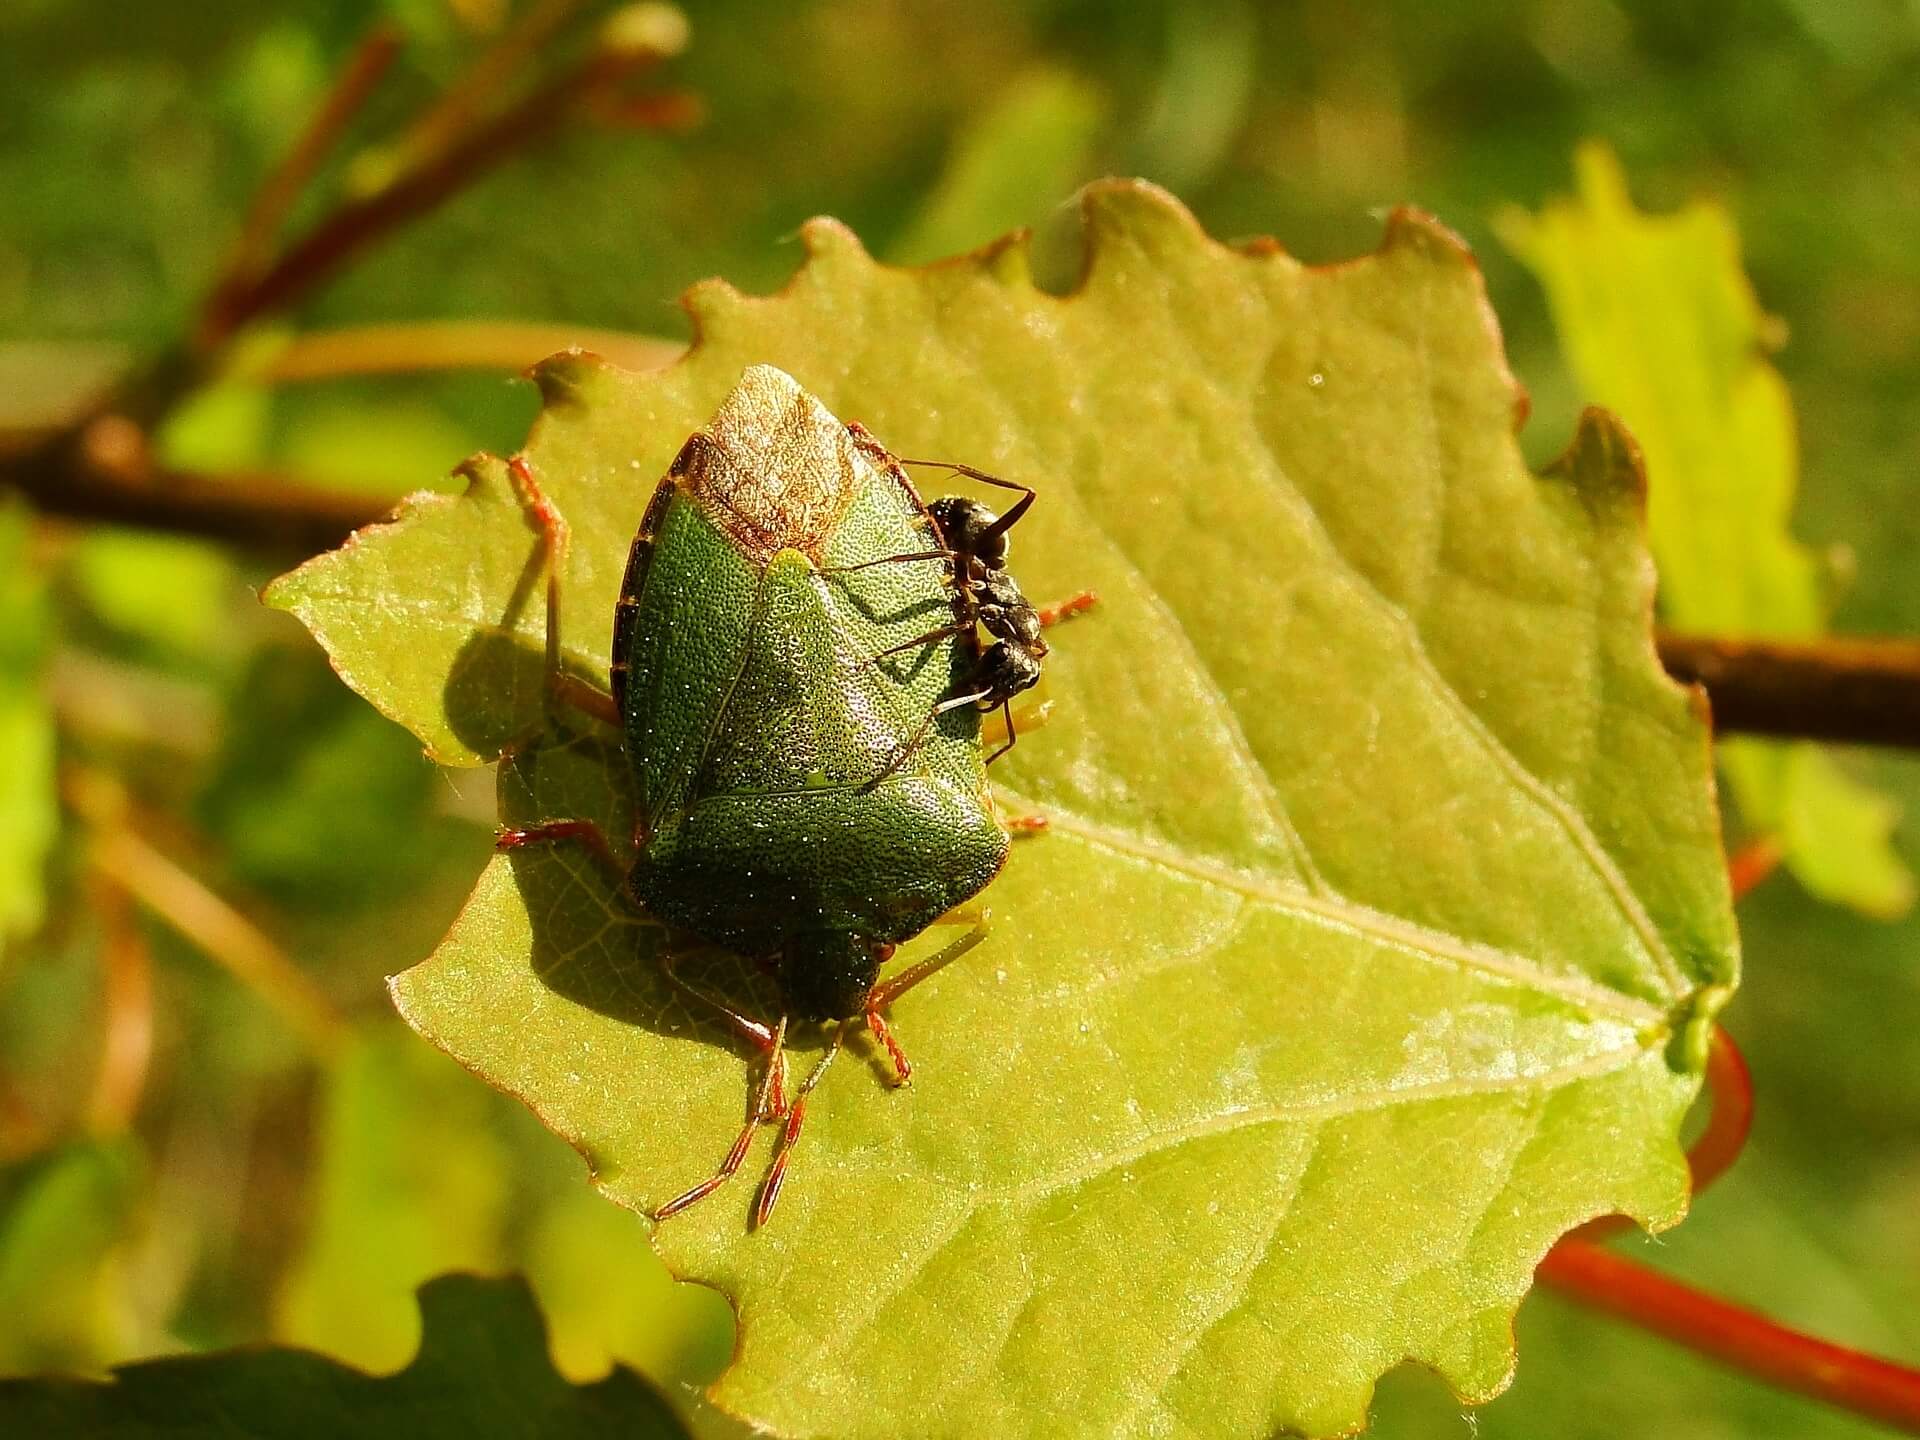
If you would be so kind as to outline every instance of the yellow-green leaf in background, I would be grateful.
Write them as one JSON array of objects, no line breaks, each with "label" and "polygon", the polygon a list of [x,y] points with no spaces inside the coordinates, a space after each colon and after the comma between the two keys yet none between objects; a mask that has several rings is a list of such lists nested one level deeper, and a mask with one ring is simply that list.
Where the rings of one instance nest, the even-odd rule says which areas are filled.
[{"label": "yellow-green leaf in background", "polygon": [[[894,1007],[916,1080],[888,1091],[867,1054],[827,1074],[773,1223],[747,1227],[766,1134],[735,1185],[652,1231],[669,1267],[732,1298],[741,1338],[715,1398],[779,1434],[863,1437],[1337,1433],[1361,1424],[1376,1376],[1412,1356],[1473,1401],[1498,1393],[1512,1372],[1511,1316],[1547,1246],[1582,1219],[1616,1209],[1663,1227],[1687,1204],[1677,1126],[1698,1088],[1704,1027],[1732,985],[1737,959],[1704,726],[1653,654],[1639,477],[1628,440],[1597,412],[1547,475],[1529,474],[1512,433],[1518,405],[1472,258],[1434,221],[1401,213],[1374,256],[1316,270],[1268,246],[1223,248],[1154,187],[1109,181],[1088,190],[1086,278],[1064,299],[1036,288],[1017,243],[920,270],[878,266],[842,226],[811,223],[801,273],[768,300],[709,283],[689,297],[701,340],[677,366],[634,376],[579,356],[549,362],[530,459],[572,526],[562,637],[569,664],[602,678],[626,545],[671,457],[751,363],[771,362],[903,453],[959,458],[1040,489],[1013,542],[1017,572],[1038,599],[1095,586],[1102,605],[1058,634],[1043,691],[1054,716],[992,772],[1006,808],[1051,817],[984,896],[994,923],[983,945]],[[408,1020],[576,1145],[604,1193],[644,1213],[712,1170],[741,1121],[750,1067],[723,1031],[686,1011],[653,963],[660,934],[579,850],[561,845],[495,858],[439,951],[393,984]],[[538,542],[497,460],[479,461],[465,496],[428,497],[274,584],[268,598],[306,621],[349,683],[452,763],[481,763],[543,724]],[[629,773],[612,736],[521,744],[499,776],[503,818],[584,815],[628,835]]]},{"label": "yellow-green leaf in background", "polygon": [[495,1268],[500,1264],[508,1189],[507,1153],[492,1129],[485,1091],[453,1064],[389,1024],[353,1035],[328,1070],[318,1136],[315,1211],[304,1247],[280,1292],[276,1318],[277,1337],[373,1370],[390,1371],[404,1364],[420,1345],[420,1318],[413,1291],[426,1280],[447,1270]]},{"label": "yellow-green leaf in background", "polygon": [[550,1321],[555,1362],[562,1373],[577,1382],[596,1378],[618,1361],[666,1386],[704,1382],[718,1374],[730,1355],[733,1326],[725,1301],[704,1287],[677,1284],[648,1245],[646,1221],[583,1186],[574,1185],[554,1197],[540,1215],[529,1238],[525,1267]]},{"label": "yellow-green leaf in background", "polygon": [[146,1167],[126,1140],[77,1141],[0,1169],[0,1376],[44,1370],[89,1371],[125,1357],[136,1327],[128,1308],[126,1266],[144,1196]]},{"label": "yellow-green leaf in background", "polygon": [[45,910],[45,866],[57,832],[54,719],[42,678],[51,621],[43,582],[27,555],[29,520],[24,506],[0,505],[0,778],[0,943],[38,927]]},{"label": "yellow-green leaf in background", "polygon": [[1090,175],[1093,147],[1107,112],[1103,97],[1089,82],[1063,70],[1037,69],[1013,78],[992,105],[961,130],[940,180],[890,252],[900,260],[918,262],[973,248],[1017,226],[1030,225],[1043,218],[1048,207]]},{"label": "yellow-green leaf in background", "polygon": [[[1635,209],[1618,159],[1600,145],[1587,145],[1576,156],[1578,198],[1551,202],[1536,216],[1513,210],[1500,218],[1499,233],[1543,284],[1569,365],[1588,397],[1621,415],[1641,447],[1649,479],[1648,509],[1662,615],[1677,629],[1734,637],[1807,638],[1825,630],[1828,605],[1819,564],[1788,531],[1799,465],[1792,404],[1783,377],[1764,358],[1777,328],[1762,311],[1743,270],[1734,222],[1720,206],[1702,202],[1662,217]],[[1890,846],[1895,806],[1850,777],[1818,746],[1730,739],[1719,754],[1744,819],[1754,830],[1779,835],[1788,866],[1813,893],[1884,917],[1899,915],[1913,903],[1914,881]]]}]

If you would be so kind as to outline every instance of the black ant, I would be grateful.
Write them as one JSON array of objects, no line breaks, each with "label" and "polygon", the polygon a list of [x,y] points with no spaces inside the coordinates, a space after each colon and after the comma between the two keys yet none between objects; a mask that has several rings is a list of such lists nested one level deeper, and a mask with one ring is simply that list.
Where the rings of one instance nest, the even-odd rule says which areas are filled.
[{"label": "black ant", "polygon": [[977,651],[974,668],[955,694],[937,706],[928,722],[943,712],[971,703],[984,711],[1001,710],[1006,726],[1007,740],[987,758],[989,765],[1013,747],[1017,733],[1011,714],[1011,699],[1039,682],[1049,647],[1041,632],[1046,627],[1084,611],[1097,601],[1094,592],[1084,591],[1055,606],[1034,607],[1008,569],[1009,533],[1037,497],[1033,488],[999,478],[960,463],[895,458],[857,421],[847,427],[857,447],[869,460],[894,475],[910,494],[916,494],[902,467],[911,465],[939,468],[985,484],[1020,492],[1020,497],[1004,514],[965,496],[942,497],[925,506],[943,548],[888,558],[895,561],[944,558],[953,564],[955,621],[884,651],[876,659],[949,636],[973,637],[978,628],[993,637],[993,643]]}]

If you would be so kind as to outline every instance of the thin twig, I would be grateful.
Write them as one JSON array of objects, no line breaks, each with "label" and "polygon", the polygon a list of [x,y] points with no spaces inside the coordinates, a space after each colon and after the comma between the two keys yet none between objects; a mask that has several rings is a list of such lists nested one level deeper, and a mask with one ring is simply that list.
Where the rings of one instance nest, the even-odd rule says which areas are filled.
[{"label": "thin twig", "polygon": [[321,491],[269,475],[208,476],[161,472],[139,478],[100,472],[84,467],[54,469],[32,463],[0,465],[0,482],[23,492],[43,514],[197,536],[271,550],[313,554],[336,546],[355,530],[390,511],[392,503],[340,492]]},{"label": "thin twig", "polygon": [[517,373],[548,356],[577,346],[631,369],[658,369],[681,357],[686,347],[682,342],[612,330],[538,322],[448,320],[370,325],[308,332],[295,337],[245,378],[274,383],[304,382],[345,377],[469,369]]},{"label": "thin twig", "polygon": [[258,279],[209,316],[201,336],[202,347],[215,347],[256,317],[289,306],[336,273],[361,252],[405,224],[428,213],[490,169],[545,138],[591,96],[658,62],[658,53],[647,49],[598,49],[378,191],[343,206],[291,245]]},{"label": "thin twig", "polygon": [[1537,1278],[1590,1307],[1606,1312],[1764,1381],[1914,1434],[1920,1434],[1920,1370],[1841,1346],[1775,1322],[1764,1315],[1691,1288],[1633,1260],[1586,1241],[1566,1239],[1551,1250],[1536,1272]]},{"label": "thin twig", "polygon": [[361,41],[339,73],[329,93],[291,149],[260,186],[243,219],[231,253],[201,311],[201,345],[208,346],[208,333],[217,327],[218,317],[233,305],[238,295],[266,268],[275,236],[300,198],[400,52],[403,36],[398,27],[387,21],[376,25]]},{"label": "thin twig", "polygon": [[121,883],[148,908],[272,1008],[316,1056],[325,1058],[336,1052],[346,1027],[327,997],[275,942],[239,911],[131,830],[122,828],[103,835],[94,853],[98,866]]},{"label": "thin twig", "polygon": [[471,123],[478,111],[512,81],[579,6],[580,0],[532,0],[433,102],[391,147],[403,165],[451,144]]},{"label": "thin twig", "polygon": [[317,1057],[327,1057],[336,1052],[346,1026],[343,1020],[319,987],[254,923],[140,835],[129,822],[130,800],[118,779],[99,771],[75,767],[62,771],[62,795],[91,831],[89,858],[95,870],[115,882],[272,1008]]},{"label": "thin twig", "polygon": [[1914,747],[1920,744],[1920,641],[1829,637],[1800,641],[1737,640],[1662,632],[1658,642],[1663,665],[1678,678],[1702,683],[1710,694],[1716,727],[1726,730],[1844,742]]},{"label": "thin twig", "polygon": [[153,1042],[153,992],[151,952],[132,907],[130,890],[103,869],[96,867],[94,903],[104,929],[102,945],[102,1050],[87,1110],[88,1127],[96,1136],[122,1133],[132,1124],[147,1077]]}]

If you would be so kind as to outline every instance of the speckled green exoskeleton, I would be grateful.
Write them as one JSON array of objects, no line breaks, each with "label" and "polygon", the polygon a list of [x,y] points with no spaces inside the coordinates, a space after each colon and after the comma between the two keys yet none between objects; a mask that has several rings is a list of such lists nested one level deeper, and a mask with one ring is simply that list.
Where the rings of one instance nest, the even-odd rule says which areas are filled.
[{"label": "speckled green exoskeleton", "polygon": [[[1022,493],[1003,516],[968,498],[921,503],[901,462],[860,427],[843,424],[784,372],[765,365],[748,368],[705,427],[686,441],[639,522],[616,609],[607,694],[559,670],[557,617],[566,528],[523,457],[510,463],[523,502],[548,541],[548,672],[556,694],[620,730],[637,792],[633,862],[623,866],[592,821],[561,820],[501,833],[502,848],[566,838],[581,840],[619,873],[624,892],[658,918],[695,937],[764,961],[777,981],[785,1011],[768,1024],[679,977],[667,961],[668,976],[768,1057],[748,1122],[717,1174],[657,1210],[662,1219],[712,1192],[740,1167],[756,1124],[785,1117],[778,1148],[755,1211],[760,1222],[770,1214],[812,1090],[855,1023],[865,1023],[888,1050],[901,1081],[910,1069],[882,1014],[888,1003],[978,942],[982,928],[882,983],[878,973],[897,945],[954,912],[990,882],[1008,856],[1010,827],[998,818],[987,784],[981,719],[1038,679],[1045,622],[1084,605],[1085,596],[1047,613],[1030,607],[1005,569],[1007,531],[1034,493],[959,465],[948,468]],[[788,1100],[783,1053],[790,1022],[837,1022],[826,1053]]]}]

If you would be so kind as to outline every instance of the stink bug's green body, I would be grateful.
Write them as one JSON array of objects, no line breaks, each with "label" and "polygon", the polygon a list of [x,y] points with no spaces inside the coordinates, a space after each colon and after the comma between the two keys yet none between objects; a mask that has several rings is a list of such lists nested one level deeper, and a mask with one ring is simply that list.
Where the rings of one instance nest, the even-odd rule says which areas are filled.
[{"label": "stink bug's green body", "polygon": [[[784,1117],[783,1135],[755,1214],[770,1215],[811,1092],[854,1024],[864,1022],[886,1047],[903,1082],[910,1070],[882,1015],[886,1004],[978,942],[984,927],[882,983],[877,973],[896,945],[951,914],[992,881],[1011,845],[987,787],[980,724],[1039,677],[1043,624],[1084,607],[1090,595],[1046,613],[1030,606],[1004,567],[1008,531],[1034,493],[959,465],[954,471],[1024,493],[1004,515],[955,497],[924,506],[901,465],[860,427],[844,425],[781,370],[750,367],[704,429],[687,440],[648,506],[632,545],[614,621],[609,697],[565,674],[558,661],[559,580],[568,532],[523,458],[509,467],[548,544],[548,674],[556,694],[621,730],[637,793],[633,861],[623,865],[592,822],[567,819],[500,834],[502,849],[558,839],[579,839],[614,870],[628,896],[680,931],[764,962],[779,985],[785,1011],[771,1026],[666,970],[670,981],[714,1009],[769,1059],[745,1127],[716,1175],[655,1210],[662,1219],[710,1193],[739,1168],[757,1124]],[[788,1100],[784,1049],[790,1021],[839,1021],[825,1055]]]},{"label": "stink bug's green body", "polygon": [[967,637],[953,633],[913,642],[951,619],[954,592],[942,558],[865,562],[937,551],[941,537],[902,473],[871,464],[848,429],[778,369],[751,368],[702,432],[689,439],[655,496],[632,548],[615,629],[612,678],[636,785],[645,842],[629,883],[649,911],[708,940],[746,954],[779,956],[777,973],[796,1018],[826,1020],[858,1013],[878,971],[877,948],[910,938],[982,889],[1005,861],[1009,837],[993,816],[980,745],[981,710],[969,703],[926,720],[964,684],[975,659]]}]

